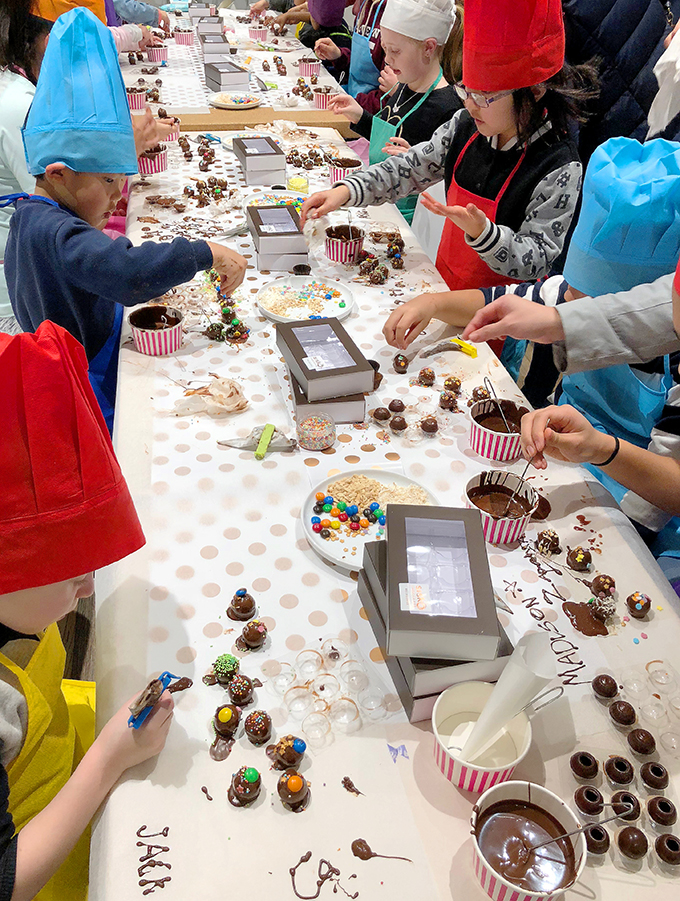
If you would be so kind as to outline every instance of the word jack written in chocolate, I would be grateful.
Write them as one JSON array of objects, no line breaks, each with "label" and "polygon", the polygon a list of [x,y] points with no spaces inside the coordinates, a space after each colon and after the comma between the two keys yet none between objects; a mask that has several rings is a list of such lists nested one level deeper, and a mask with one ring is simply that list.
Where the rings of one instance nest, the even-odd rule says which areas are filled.
[{"label": "word jack written in chocolate", "polygon": [[[142,895],[147,895],[165,887],[171,881],[171,877],[166,871],[171,869],[171,864],[157,859],[161,855],[167,854],[170,850],[169,846],[148,842],[147,839],[167,838],[170,827],[166,826],[158,833],[147,833],[147,826],[143,825],[135,832],[139,840],[135,843],[138,848],[145,848],[146,850],[139,859],[140,865],[137,870],[139,881],[139,886],[143,888]],[[148,878],[146,874],[150,871],[155,872],[159,867],[162,874],[155,878]]]}]

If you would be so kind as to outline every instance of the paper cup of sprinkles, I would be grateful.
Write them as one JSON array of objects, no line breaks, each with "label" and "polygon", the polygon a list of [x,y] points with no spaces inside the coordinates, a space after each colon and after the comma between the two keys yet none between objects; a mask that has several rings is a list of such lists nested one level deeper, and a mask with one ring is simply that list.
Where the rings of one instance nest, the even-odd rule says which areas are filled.
[{"label": "paper cup of sprinkles", "polygon": [[183,314],[177,309],[163,305],[147,305],[131,312],[128,317],[136,350],[146,355],[159,356],[171,354],[177,351],[182,345],[182,328]]},{"label": "paper cup of sprinkles", "polygon": [[496,470],[490,470],[473,477],[466,485],[466,499],[468,507],[477,507],[481,512],[482,526],[486,541],[492,544],[510,544],[519,540],[524,534],[532,515],[538,507],[539,497],[533,486],[513,473]]},{"label": "paper cup of sprinkles", "polygon": [[189,46],[193,45],[194,41],[194,35],[193,30],[189,31],[177,31],[174,33],[174,37],[176,44],[180,45]]},{"label": "paper cup of sprinkles", "polygon": [[500,405],[511,431],[509,435],[504,421],[499,411],[498,403],[494,400],[484,400],[474,404],[470,410],[471,420],[470,445],[477,454],[488,459],[500,462],[515,460],[521,454],[520,435],[520,419],[528,410],[508,400],[500,400]]},{"label": "paper cup of sprinkles", "polygon": [[492,786],[511,779],[516,767],[528,753],[532,738],[531,724],[527,715],[523,712],[516,715],[504,728],[503,732],[492,748],[473,763],[466,762],[460,755],[460,749],[456,742],[456,734],[466,732],[468,724],[476,722],[489,698],[494,686],[484,682],[465,682],[453,686],[442,693],[436,701],[432,715],[435,761],[445,778],[463,790],[480,793]]},{"label": "paper cup of sprinkles", "polygon": [[336,441],[336,429],[334,420],[329,414],[321,413],[309,416],[297,423],[296,430],[299,445],[306,450],[321,451],[331,447]]},{"label": "paper cup of sprinkles", "polygon": [[546,846],[544,852],[553,849],[549,860],[537,857],[537,864],[544,863],[540,873],[543,889],[527,889],[524,867],[519,867],[516,876],[510,867],[504,869],[505,876],[496,868],[498,861],[487,856],[484,838],[484,826],[496,805],[504,805],[495,809],[506,817],[512,815],[515,804],[518,816],[524,819],[528,804],[538,809],[551,825],[544,838],[552,838],[579,829],[581,824],[563,800],[539,784],[522,781],[509,781],[490,788],[479,798],[473,809],[471,820],[473,847],[473,867],[477,880],[492,901],[556,901],[563,898],[564,891],[578,882],[583,873],[587,859],[585,838],[582,831]]},{"label": "paper cup of sprinkles", "polygon": [[304,58],[299,60],[299,70],[300,76],[307,77],[320,74],[321,62],[317,59],[311,58]]},{"label": "paper cup of sprinkles", "polygon": [[349,158],[335,160],[330,166],[330,178],[331,184],[338,182],[353,174],[357,174],[362,167],[362,161]]},{"label": "paper cup of sprinkles", "polygon": [[145,109],[147,97],[145,88],[126,88],[126,94],[130,110],[141,110]]},{"label": "paper cup of sprinkles", "polygon": [[158,145],[158,149],[146,150],[143,155],[138,158],[138,165],[140,174],[148,175],[160,173],[167,170],[168,162],[167,148],[163,145]]},{"label": "paper cup of sprinkles", "polygon": [[148,47],[147,52],[148,60],[151,62],[160,62],[168,60],[168,49],[164,46],[159,47]]},{"label": "paper cup of sprinkles", "polygon": [[329,100],[335,93],[329,86],[321,86],[323,87],[318,87],[313,90],[315,107],[318,109],[325,110],[328,108]]},{"label": "paper cup of sprinkles", "polygon": [[249,38],[254,41],[266,41],[268,33],[268,29],[264,27],[250,27],[248,31]]},{"label": "paper cup of sprinkles", "polygon": [[339,225],[326,228],[325,250],[327,256],[332,262],[343,263],[354,263],[363,249],[364,237],[364,231],[353,226],[345,225]]}]

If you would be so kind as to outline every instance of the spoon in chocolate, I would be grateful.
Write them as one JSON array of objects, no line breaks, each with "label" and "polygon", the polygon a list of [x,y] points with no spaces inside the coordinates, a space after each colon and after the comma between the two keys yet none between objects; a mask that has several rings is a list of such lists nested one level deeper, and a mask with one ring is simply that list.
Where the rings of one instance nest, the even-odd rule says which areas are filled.
[{"label": "spoon in chocolate", "polygon": [[[527,855],[532,852],[544,846],[579,833],[584,831],[590,824],[586,824],[570,832],[564,833],[535,845],[528,847],[525,846],[524,850]],[[631,813],[634,809],[634,805],[629,803],[622,802],[616,805],[619,809],[617,813],[603,820],[597,822],[599,826],[622,817],[627,813]],[[604,806],[615,806],[608,804]]]},{"label": "spoon in chocolate", "polygon": [[498,410],[506,428],[506,432],[510,435],[511,430],[505,415],[500,401],[495,391],[495,389],[488,376],[485,376],[483,380],[484,387],[486,388],[490,395],[496,403]]}]

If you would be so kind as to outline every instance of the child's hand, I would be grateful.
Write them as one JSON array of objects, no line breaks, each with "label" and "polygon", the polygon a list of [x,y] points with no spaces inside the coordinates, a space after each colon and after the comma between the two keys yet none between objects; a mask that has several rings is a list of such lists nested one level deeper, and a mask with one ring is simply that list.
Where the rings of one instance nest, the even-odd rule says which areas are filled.
[{"label": "child's hand", "polygon": [[546,455],[564,462],[583,463],[594,463],[606,461],[614,449],[614,440],[611,436],[596,430],[584,416],[574,408],[568,405],[547,407],[524,415],[521,421],[521,441],[523,454],[538,470],[547,468]]},{"label": "child's hand", "polygon": [[400,306],[389,316],[383,328],[383,334],[388,344],[403,350],[407,348],[426,327],[434,315],[435,311],[434,294],[423,294]]},{"label": "child's hand", "polygon": [[170,19],[168,13],[164,11],[159,9],[159,20],[158,24],[160,28],[161,28],[168,33],[171,31],[171,26]]},{"label": "child's hand", "polygon": [[449,207],[436,200],[425,191],[420,195],[423,204],[430,212],[448,218],[474,240],[481,235],[488,221],[486,215],[473,204],[471,203],[464,207],[458,205]]},{"label": "child's hand", "polygon": [[247,265],[247,260],[239,254],[223,245],[207,242],[213,254],[213,267],[221,277],[221,288],[223,293],[229,296],[243,281]]},{"label": "child's hand", "polygon": [[327,38],[321,38],[314,44],[314,52],[317,57],[322,60],[334,60],[339,59],[341,55],[341,51],[331,39]]},{"label": "child's hand", "polygon": [[138,156],[144,151],[153,147],[161,141],[169,134],[173,127],[174,119],[170,118],[166,120],[159,120],[154,117],[150,107],[146,105],[144,115],[136,115],[131,117],[136,151]]},{"label": "child's hand", "polygon": [[139,691],[109,720],[95,740],[93,745],[105,760],[107,768],[113,769],[120,775],[128,769],[158,754],[164,747],[173,717],[174,702],[171,693],[165,691],[143,724],[136,730],[127,725],[130,714],[129,705],[139,697]]},{"label": "child's hand", "polygon": [[308,218],[316,219],[338,209],[349,200],[349,191],[347,187],[340,185],[329,190],[315,193],[310,196],[303,204],[301,211],[301,225],[304,226]]},{"label": "child's hand", "polygon": [[395,86],[398,82],[398,79],[391,67],[385,64],[379,75],[378,81],[380,90],[384,93],[389,93]]},{"label": "child's hand", "polygon": [[503,339],[507,336],[517,339],[526,339],[538,343],[549,344],[564,340],[565,336],[561,318],[557,308],[535,303],[528,299],[511,294],[506,294],[482,308],[475,314],[466,327],[462,336],[464,340],[480,343],[498,339]]},{"label": "child's hand", "polygon": [[259,0],[250,7],[250,15],[252,19],[261,15],[269,8],[269,4],[268,0]]},{"label": "child's hand", "polygon": [[334,113],[345,116],[351,122],[355,124],[359,122],[363,113],[363,109],[356,100],[346,93],[339,93],[329,99],[328,106]]},{"label": "child's hand", "polygon": [[388,141],[382,149],[382,152],[391,156],[394,155],[399,155],[409,150],[411,146],[407,141],[399,137],[392,137]]}]

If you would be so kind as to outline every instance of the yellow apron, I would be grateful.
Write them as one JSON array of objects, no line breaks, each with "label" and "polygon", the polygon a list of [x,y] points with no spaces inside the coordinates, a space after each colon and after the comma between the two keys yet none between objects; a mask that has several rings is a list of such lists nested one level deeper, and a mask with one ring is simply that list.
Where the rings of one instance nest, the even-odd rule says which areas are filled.
[{"label": "yellow apron", "polygon": [[[67,781],[94,738],[94,684],[62,679],[65,662],[65,651],[57,625],[52,623],[45,631],[24,669],[0,652],[0,665],[12,673],[27,702],[27,730],[20,753],[7,769],[10,790],[9,807],[17,832],[52,800]],[[89,828],[62,866],[35,898],[41,901],[86,901],[88,888]]]}]

